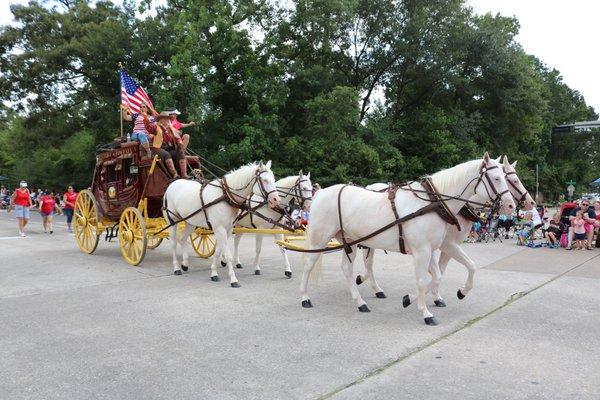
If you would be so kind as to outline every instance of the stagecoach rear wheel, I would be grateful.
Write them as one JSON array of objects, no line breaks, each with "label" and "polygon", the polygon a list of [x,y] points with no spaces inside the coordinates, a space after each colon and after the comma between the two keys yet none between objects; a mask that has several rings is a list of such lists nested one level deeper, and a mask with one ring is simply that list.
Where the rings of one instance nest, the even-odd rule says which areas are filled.
[{"label": "stagecoach rear wheel", "polygon": [[136,208],[132,207],[128,207],[122,212],[119,223],[119,242],[122,255],[126,262],[136,267],[143,259],[145,255],[147,246],[147,237],[145,221],[140,211]]},{"label": "stagecoach rear wheel", "polygon": [[147,248],[150,249],[154,249],[158,247],[161,243],[163,240],[163,238],[158,238],[152,235],[148,237],[147,242]]},{"label": "stagecoach rear wheel", "polygon": [[81,251],[88,254],[92,254],[97,247],[99,241],[98,224],[98,207],[93,194],[90,190],[83,190],[78,194],[74,210],[74,215],[73,226],[77,243]]},{"label": "stagecoach rear wheel", "polygon": [[212,256],[215,252],[216,248],[216,242],[212,234],[213,233],[201,233],[194,231],[190,236],[190,240],[193,248],[199,257],[204,258],[208,258]]}]

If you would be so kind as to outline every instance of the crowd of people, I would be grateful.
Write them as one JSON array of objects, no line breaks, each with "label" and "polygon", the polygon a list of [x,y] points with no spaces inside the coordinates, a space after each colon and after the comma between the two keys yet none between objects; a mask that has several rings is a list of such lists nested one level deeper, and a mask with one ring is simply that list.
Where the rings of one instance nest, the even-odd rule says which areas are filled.
[{"label": "crowd of people", "polygon": [[563,248],[567,250],[578,249],[586,249],[591,250],[595,247],[600,247],[600,200],[583,199],[574,203],[567,203],[563,209],[556,211],[550,218],[548,207],[534,208],[530,210],[521,210],[511,215],[498,215],[497,213],[483,212],[479,213],[479,221],[475,222],[467,239],[468,242],[482,241],[491,235],[496,238],[501,235],[507,239],[512,236],[516,237],[517,244],[535,247],[545,246],[553,248]]},{"label": "crowd of people", "polygon": [[72,225],[73,214],[77,197],[77,193],[72,186],[69,186],[65,192],[61,193],[55,190],[47,190],[37,189],[29,191],[27,181],[21,181],[19,187],[11,192],[7,187],[2,186],[0,190],[0,196],[2,208],[6,208],[8,212],[13,212],[18,222],[18,234],[22,237],[26,236],[25,229],[30,219],[30,211],[33,210],[39,211],[42,218],[43,229],[45,233],[54,234],[53,221],[54,215],[65,215],[67,220],[67,228],[68,232],[72,232]]}]

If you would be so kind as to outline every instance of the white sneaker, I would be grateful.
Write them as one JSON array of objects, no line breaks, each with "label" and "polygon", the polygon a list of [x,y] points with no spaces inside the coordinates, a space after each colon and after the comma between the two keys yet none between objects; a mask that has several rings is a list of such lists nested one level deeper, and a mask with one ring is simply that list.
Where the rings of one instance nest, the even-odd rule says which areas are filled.
[{"label": "white sneaker", "polygon": [[20,232],[20,236],[22,237],[26,237],[26,234],[24,232]]}]

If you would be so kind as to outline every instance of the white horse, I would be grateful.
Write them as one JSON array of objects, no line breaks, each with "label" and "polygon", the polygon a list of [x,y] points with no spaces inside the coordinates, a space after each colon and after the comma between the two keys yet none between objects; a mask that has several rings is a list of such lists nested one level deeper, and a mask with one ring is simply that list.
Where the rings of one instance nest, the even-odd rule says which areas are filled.
[{"label": "white horse", "polygon": [[[306,235],[306,248],[312,250],[323,249],[332,237],[349,242],[361,240],[361,244],[368,247],[393,251],[400,251],[398,228],[394,226],[368,239],[360,240],[396,219],[386,193],[378,193],[354,186],[336,185],[319,191],[319,195],[314,198],[311,210],[311,218]],[[499,164],[490,158],[487,151],[482,159],[469,161],[434,174],[429,178],[440,193],[461,198],[449,198],[445,202],[451,214],[456,215],[468,200],[475,202],[493,201],[500,196],[504,212],[512,211],[515,206]],[[410,219],[402,223],[404,242],[407,252],[413,256],[418,293],[417,299],[418,307],[427,325],[437,325],[437,321],[426,307],[425,296],[430,280],[437,282],[440,278],[440,272],[436,261],[432,257],[434,251],[442,246],[448,226],[436,212],[429,212]],[[353,243],[349,245],[351,252],[342,256],[342,268],[353,299],[361,312],[370,311],[358,290],[353,276],[353,264],[356,254],[357,245]],[[397,192],[394,202],[400,218],[418,211],[431,203],[416,196],[409,190],[401,190]],[[300,289],[303,307],[308,308],[312,306],[307,290],[309,276],[321,253],[309,253],[305,260],[303,276]],[[465,296],[472,287],[473,276],[470,272],[464,287],[460,290]],[[425,190],[420,183],[415,182],[408,185],[415,190]],[[427,270],[432,261],[435,268],[431,279]],[[339,221],[343,220],[343,231]],[[339,192],[345,187],[343,195]]]},{"label": "white horse", "polygon": [[[212,229],[216,243],[216,248],[211,267],[211,281],[218,281],[217,264],[223,252],[226,256],[231,287],[240,287],[234,272],[231,256],[227,244],[232,232],[232,225],[244,201],[253,193],[266,196],[270,207],[277,207],[280,203],[280,198],[277,191],[273,174],[271,170],[271,160],[266,163],[255,163],[249,164],[227,174],[222,178],[216,179],[204,186],[199,182],[181,179],[177,180],[170,184],[165,193],[163,200],[163,215],[167,221],[178,221],[185,218],[185,229],[181,235],[177,237],[177,223],[169,228],[172,245],[174,275],[182,275],[181,270],[187,271],[189,264],[187,245],[187,239],[193,230],[199,226],[208,227]],[[177,257],[177,245],[181,246],[184,260],[180,266]]]},{"label": "white horse", "polygon": [[[276,182],[276,186],[281,198],[281,208],[295,203],[305,211],[309,211],[312,200],[312,184],[310,180],[310,173],[304,175],[301,170],[299,174],[283,178]],[[279,227],[265,219],[247,212],[245,216],[239,219],[236,226],[248,228],[275,229]],[[255,209],[265,217],[280,223],[285,222],[284,215],[280,212],[265,206]],[[254,264],[255,275],[260,275],[261,271],[259,262],[263,239],[263,235],[259,234],[255,234],[255,247],[256,251],[253,266]],[[243,234],[237,232],[234,236],[234,258],[237,269],[242,267],[239,257],[238,247]],[[286,277],[291,278],[292,274],[290,262],[285,247],[278,246],[284,259],[285,269],[284,273]],[[255,194],[251,198],[251,205],[259,204],[264,201],[264,196]],[[272,235],[277,239],[283,240],[283,234]]]},{"label": "white horse", "polygon": [[[455,226],[449,226],[446,236],[440,250],[440,254],[438,264],[441,274],[443,275],[449,262],[450,258],[454,258],[466,267],[469,272],[476,270],[476,263],[459,247],[463,242],[469,233],[474,222],[460,214],[456,216],[461,228],[460,232]],[[516,173],[515,167],[517,163],[516,161],[512,164],[508,163],[508,158],[504,155],[502,165],[509,191],[517,203],[523,203],[524,209],[529,210],[535,206],[535,202],[520,180]],[[374,277],[373,272],[375,249],[366,249],[362,251],[366,271],[365,275],[358,275],[355,283],[360,284],[370,279],[371,285],[378,298],[385,298],[384,293]],[[445,307],[446,303],[439,293],[439,287],[441,280],[435,285],[430,283],[429,291],[435,296],[434,305],[440,307]],[[377,183],[367,186],[367,189],[376,190],[385,190],[390,185],[382,183]],[[403,297],[403,306],[406,307],[415,300],[415,295],[408,294]],[[458,290],[457,295],[459,299],[463,299],[465,295]],[[432,269],[435,267],[430,263],[430,274],[433,274]],[[494,161],[500,162],[500,157]],[[458,255],[458,257],[451,256],[450,254]]]}]

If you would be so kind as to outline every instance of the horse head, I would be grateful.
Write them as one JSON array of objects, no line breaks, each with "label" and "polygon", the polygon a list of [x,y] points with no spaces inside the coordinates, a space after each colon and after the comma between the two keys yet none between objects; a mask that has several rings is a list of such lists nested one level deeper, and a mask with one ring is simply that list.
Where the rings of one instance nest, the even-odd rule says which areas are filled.
[{"label": "horse head", "polygon": [[475,196],[486,200],[499,201],[502,207],[501,211],[506,214],[511,214],[515,207],[513,198],[508,186],[502,166],[498,161],[491,158],[487,151],[482,158],[479,170],[479,178],[475,187]]},{"label": "horse head", "polygon": [[510,164],[506,155],[503,158],[503,162],[502,164],[505,175],[506,180],[510,191],[514,198],[517,203],[522,203],[525,210],[530,210],[535,207],[536,203],[530,194],[524,186],[520,180],[516,172],[516,168],[517,160],[512,164]]},{"label": "horse head", "polygon": [[271,159],[264,165],[262,161],[257,165],[256,172],[256,180],[253,186],[253,193],[259,196],[266,198],[270,207],[275,209],[281,202],[281,200],[276,187],[274,175],[271,169]]}]

